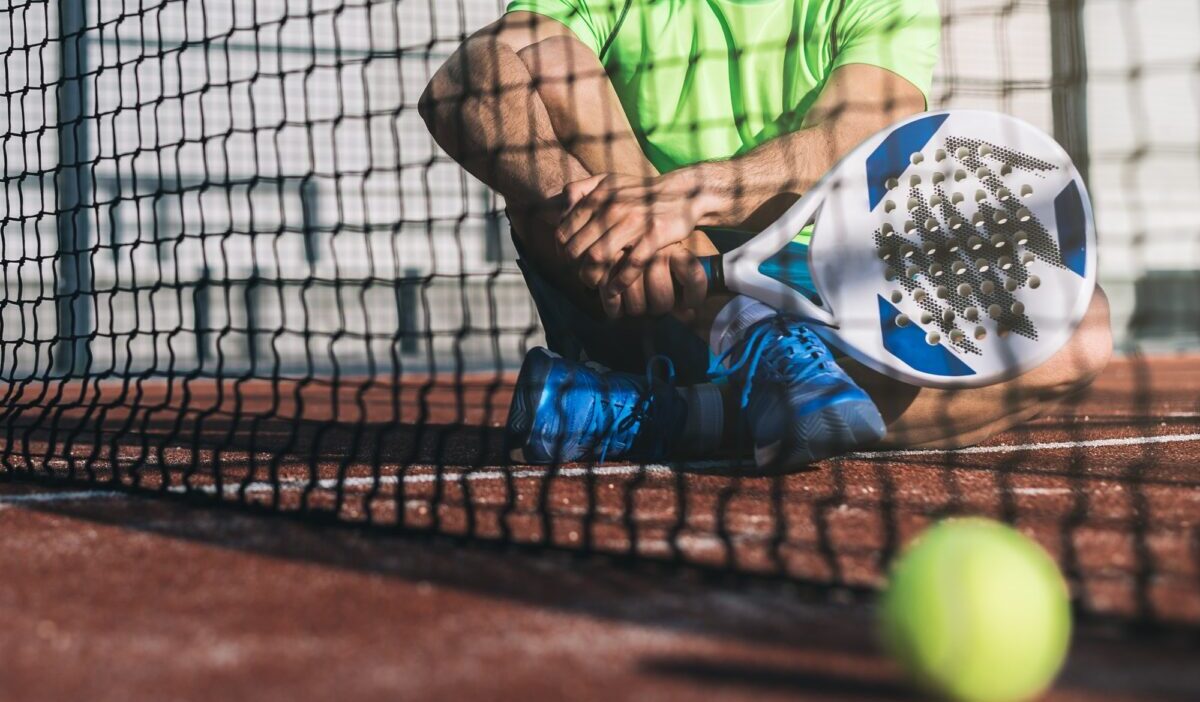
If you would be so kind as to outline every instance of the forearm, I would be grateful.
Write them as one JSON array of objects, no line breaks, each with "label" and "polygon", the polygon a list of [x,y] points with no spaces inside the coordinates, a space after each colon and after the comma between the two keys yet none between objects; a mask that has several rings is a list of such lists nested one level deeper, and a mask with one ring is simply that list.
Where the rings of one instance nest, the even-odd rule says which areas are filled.
[{"label": "forearm", "polygon": [[703,163],[674,172],[668,176],[677,179],[679,188],[692,188],[702,205],[702,224],[712,226],[731,226],[758,229],[774,220],[801,195],[809,190],[838,160],[869,136],[898,120],[925,109],[924,97],[918,89],[899,76],[883,69],[863,64],[852,64],[835,70],[818,99],[806,115],[803,129],[772,140],[745,154],[728,160]]},{"label": "forearm", "polygon": [[757,229],[756,223],[779,215],[807,191],[835,161],[832,136],[820,126],[775,139],[742,156],[725,161],[704,162],[672,173],[666,177],[678,181],[678,187],[692,188],[700,205],[702,226]]},{"label": "forearm", "polygon": [[775,218],[818,181],[844,153],[858,143],[841,131],[826,125],[819,125],[769,141],[743,156],[723,161],[706,162],[671,173],[666,177],[676,179],[682,187],[694,188],[702,213],[701,225],[758,229]]},{"label": "forearm", "polygon": [[557,138],[549,115],[526,65],[512,48],[490,35],[478,35],[465,42],[436,74],[421,99],[421,113],[437,143],[470,173],[503,195],[511,207],[526,207],[538,204],[560,193],[566,184],[588,177],[590,173],[562,145]]},{"label": "forearm", "polygon": [[558,139],[590,174],[613,173],[648,176],[658,175],[657,171],[645,156],[617,94],[603,66],[592,50],[569,34],[544,39],[523,49],[517,54],[531,74],[537,76],[537,90]]}]

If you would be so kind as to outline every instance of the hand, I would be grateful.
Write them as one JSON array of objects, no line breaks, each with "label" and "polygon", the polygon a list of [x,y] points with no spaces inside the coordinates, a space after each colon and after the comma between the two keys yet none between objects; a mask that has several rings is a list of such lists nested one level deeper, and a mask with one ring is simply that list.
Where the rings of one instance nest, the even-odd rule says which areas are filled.
[{"label": "hand", "polygon": [[605,314],[613,319],[625,315],[636,317],[646,315],[659,316],[673,311],[682,321],[689,321],[695,314],[695,310],[705,299],[707,291],[707,278],[695,254],[681,244],[675,244],[653,254],[640,277],[622,291],[613,293],[601,291],[600,300]]},{"label": "hand", "polygon": [[692,236],[705,212],[705,199],[696,179],[678,173],[650,178],[615,174],[603,174],[568,185],[564,190],[567,201],[567,212],[555,233],[557,241],[569,259],[577,264],[581,280],[587,286],[601,289],[601,298],[610,300],[650,274],[645,291],[647,305],[660,307],[663,300],[652,300],[649,293],[662,294],[664,272],[670,272],[672,255],[656,256],[659,252]]}]

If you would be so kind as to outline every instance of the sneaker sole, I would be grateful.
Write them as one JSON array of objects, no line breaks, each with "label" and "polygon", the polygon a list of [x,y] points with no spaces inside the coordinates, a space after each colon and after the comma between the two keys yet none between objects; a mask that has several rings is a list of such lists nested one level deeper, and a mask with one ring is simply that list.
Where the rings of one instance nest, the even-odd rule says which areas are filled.
[{"label": "sneaker sole", "polygon": [[790,437],[755,450],[756,464],[761,472],[782,473],[796,471],[818,461],[842,454],[882,439],[886,434],[886,427],[876,407],[869,401],[856,400],[832,404],[801,418],[793,427]]}]

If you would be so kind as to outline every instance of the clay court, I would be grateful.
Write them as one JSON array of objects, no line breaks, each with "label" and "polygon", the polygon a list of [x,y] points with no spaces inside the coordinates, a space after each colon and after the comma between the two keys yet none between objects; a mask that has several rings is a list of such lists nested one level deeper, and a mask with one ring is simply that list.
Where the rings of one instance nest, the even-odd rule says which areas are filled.
[{"label": "clay court", "polygon": [[[749,2],[562,0],[15,0],[0,11],[0,702],[439,700],[923,700],[877,640],[876,611],[892,564],[914,538],[944,518],[977,514],[1010,524],[1043,546],[1066,576],[1075,616],[1070,657],[1050,701],[1200,701],[1200,274],[1200,5],[1193,0],[828,0]],[[628,287],[624,320],[601,319],[591,254],[656,250],[644,282],[688,299],[674,245],[712,224],[737,246],[767,227],[778,255],[743,268],[775,279],[765,298],[710,261],[705,308],[738,309],[713,297],[723,283],[789,314],[798,299],[849,358],[884,343],[894,378],[920,387],[934,370],[966,382],[998,348],[997,380],[1031,367],[1007,350],[1056,352],[1071,330],[1103,328],[1099,315],[1081,327],[1053,312],[1084,309],[1094,281],[1105,291],[1116,360],[1085,394],[980,445],[960,450],[860,450],[785,476],[754,475],[749,457],[732,449],[737,421],[766,422],[727,410],[722,454],[684,463],[514,465],[504,444],[516,372],[533,346],[636,373],[665,353],[681,389],[705,381],[711,330],[644,313]],[[922,106],[976,117],[921,116],[880,143],[857,171],[874,182],[849,207],[887,222],[828,216],[805,241],[806,221],[767,225],[799,195],[856,192],[831,174],[852,142]],[[819,354],[752,332],[748,364],[781,350],[792,360],[782,382],[825,393],[797,363],[829,369]],[[686,196],[565,199],[589,174],[653,194],[693,172]],[[1004,642],[1018,616],[1053,634],[1062,612],[1040,617],[988,600],[1005,632],[966,625],[948,633]],[[588,415],[604,444],[648,417],[653,398],[642,397],[630,416]],[[837,304],[836,287],[875,270],[887,285],[860,304]],[[871,245],[826,267],[806,244],[825,236]],[[957,637],[952,646],[1014,682],[1037,666],[1000,664]],[[958,130],[988,111],[1021,120],[993,133]],[[789,428],[819,447],[810,404]],[[687,416],[711,435],[710,414],[695,392]],[[932,608],[981,591],[947,578],[956,588]],[[569,242],[564,227],[605,202]],[[975,559],[1014,581],[1000,558]],[[887,611],[927,612],[910,600]]]},{"label": "clay court", "polygon": [[[1072,584],[1079,623],[1070,664],[1051,700],[1191,700],[1200,696],[1200,478],[1200,358],[1159,357],[1119,360],[1084,397],[1026,426],[968,450],[861,453],[780,478],[740,477],[736,460],[672,466],[570,465],[549,469],[508,465],[498,446],[508,395],[505,377],[472,380],[464,393],[443,393],[438,378],[407,382],[396,392],[374,380],[311,388],[252,382],[176,387],[146,381],[137,397],[79,386],[9,388],[7,462],[0,511],[3,527],[0,646],[7,699],[419,699],[460,698],[916,700],[874,642],[871,606],[888,561],[912,534],[939,517],[970,512],[1011,521],[1054,554]],[[59,398],[54,427],[37,427],[43,391]],[[417,395],[425,398],[426,417],[408,416]]]}]

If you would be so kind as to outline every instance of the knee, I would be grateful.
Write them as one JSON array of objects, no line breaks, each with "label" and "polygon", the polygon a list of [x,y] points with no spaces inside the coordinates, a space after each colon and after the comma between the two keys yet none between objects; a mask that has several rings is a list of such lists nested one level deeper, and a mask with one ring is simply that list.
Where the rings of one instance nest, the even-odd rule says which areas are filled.
[{"label": "knee", "polygon": [[1050,364],[1053,381],[1050,388],[1054,396],[1066,396],[1086,388],[1105,370],[1113,355],[1113,340],[1108,299],[1103,290],[1097,287],[1090,307],[1071,340],[1053,358]]}]

